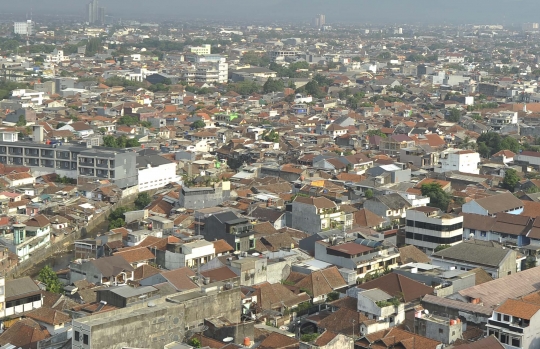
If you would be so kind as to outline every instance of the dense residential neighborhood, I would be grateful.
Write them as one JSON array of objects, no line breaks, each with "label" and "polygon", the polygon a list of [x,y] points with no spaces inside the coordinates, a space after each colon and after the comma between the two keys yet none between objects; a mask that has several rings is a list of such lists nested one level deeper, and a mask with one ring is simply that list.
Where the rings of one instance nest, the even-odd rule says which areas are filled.
[{"label": "dense residential neighborhood", "polygon": [[540,82],[539,24],[434,26],[346,25],[323,14],[312,15],[310,23],[270,24],[120,20],[108,14],[105,1],[91,0],[83,18],[38,17],[22,20],[0,15],[0,349],[210,348],[311,349],[483,349],[534,349],[540,347]]}]

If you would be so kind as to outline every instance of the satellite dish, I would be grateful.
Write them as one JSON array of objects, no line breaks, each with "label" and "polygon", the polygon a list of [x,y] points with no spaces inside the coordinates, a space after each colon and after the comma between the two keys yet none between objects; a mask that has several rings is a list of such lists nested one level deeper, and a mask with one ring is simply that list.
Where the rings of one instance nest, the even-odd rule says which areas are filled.
[{"label": "satellite dish", "polygon": [[223,339],[224,344],[225,343],[229,343],[233,341],[235,339],[232,337],[227,337]]},{"label": "satellite dish", "polygon": [[257,257],[261,254],[258,253],[256,252],[252,254],[252,256]]},{"label": "satellite dish", "polygon": [[154,301],[149,301],[147,305],[149,307],[155,307],[156,305]]},{"label": "satellite dish", "polygon": [[429,315],[429,310],[425,309],[424,311],[426,315]]}]

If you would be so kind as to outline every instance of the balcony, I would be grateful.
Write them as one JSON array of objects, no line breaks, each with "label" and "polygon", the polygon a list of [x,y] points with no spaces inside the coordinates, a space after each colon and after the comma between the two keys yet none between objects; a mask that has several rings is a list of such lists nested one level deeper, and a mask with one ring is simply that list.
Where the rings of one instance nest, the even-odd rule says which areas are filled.
[{"label": "balcony", "polygon": [[512,324],[511,324],[490,319],[488,321],[488,328],[489,330],[489,326],[495,326],[500,328],[504,328],[510,331],[517,333],[523,334],[524,332],[523,328],[521,327],[516,326]]},{"label": "balcony", "polygon": [[23,155],[23,149],[21,148],[10,147],[9,150],[9,154],[12,155],[19,155],[19,156]]},{"label": "balcony", "polygon": [[42,150],[41,153],[41,157],[50,158],[54,158],[54,151],[50,150]]},{"label": "balcony", "polygon": [[39,157],[39,150],[35,149],[26,149],[25,151],[25,155],[28,156],[35,157]]},{"label": "balcony", "polygon": [[104,168],[108,168],[108,161],[106,160],[97,160],[96,163],[96,167]]},{"label": "balcony", "polygon": [[91,161],[79,161],[79,166],[88,167],[94,167],[94,162],[93,160]]}]

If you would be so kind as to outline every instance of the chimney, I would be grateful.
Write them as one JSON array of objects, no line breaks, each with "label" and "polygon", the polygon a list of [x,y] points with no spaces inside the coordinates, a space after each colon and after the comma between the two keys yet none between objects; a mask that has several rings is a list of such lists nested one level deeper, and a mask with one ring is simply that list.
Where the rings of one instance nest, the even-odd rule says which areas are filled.
[{"label": "chimney", "polygon": [[44,129],[42,125],[33,125],[33,141],[39,143],[43,143],[44,141]]}]

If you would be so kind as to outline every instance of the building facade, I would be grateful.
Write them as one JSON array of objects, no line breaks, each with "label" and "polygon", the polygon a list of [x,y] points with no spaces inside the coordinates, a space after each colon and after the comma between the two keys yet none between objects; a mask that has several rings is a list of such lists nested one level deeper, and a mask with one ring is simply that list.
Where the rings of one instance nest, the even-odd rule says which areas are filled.
[{"label": "building facade", "polygon": [[429,253],[433,252],[438,245],[454,245],[462,242],[463,236],[463,217],[449,214],[444,214],[437,208],[426,206],[407,210],[406,215],[406,228],[405,226],[406,236],[405,243],[416,246],[420,249]]}]

